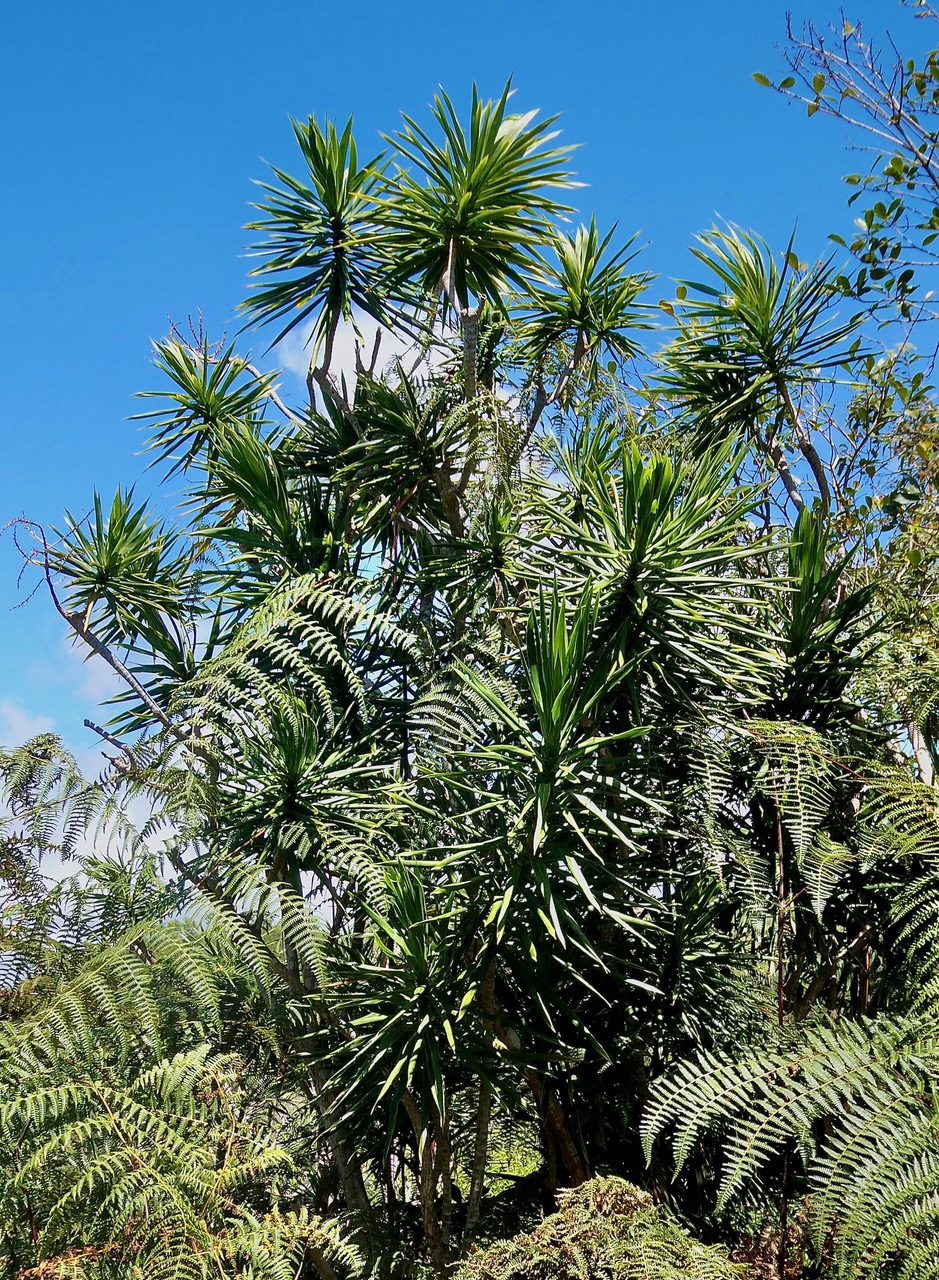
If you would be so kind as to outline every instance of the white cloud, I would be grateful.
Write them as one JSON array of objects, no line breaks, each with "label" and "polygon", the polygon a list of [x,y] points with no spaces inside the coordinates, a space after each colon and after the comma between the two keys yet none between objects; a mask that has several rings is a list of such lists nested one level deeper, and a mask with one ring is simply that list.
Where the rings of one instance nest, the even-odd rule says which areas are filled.
[{"label": "white cloud", "polygon": [[64,633],[61,637],[56,654],[36,657],[28,666],[28,675],[31,680],[44,686],[55,685],[67,686],[78,699],[97,704],[118,691],[121,686],[120,680],[104,661],[77,643],[69,633]]},{"label": "white cloud", "polygon": [[70,683],[74,683],[77,696],[88,700],[96,705],[121,690],[123,686],[119,677],[100,657],[75,644],[66,635],[63,639],[63,647],[67,656],[66,661],[67,672]]},{"label": "white cloud", "polygon": [[107,745],[82,726],[83,718],[101,721],[110,716],[111,710],[101,711],[102,702],[122,688],[119,678],[98,656],[91,655],[84,662],[85,650],[64,634],[52,656],[35,658],[29,669],[30,680],[52,694],[55,717],[33,715],[22,709],[15,699],[0,699],[0,744],[17,745],[39,732],[58,732],[86,775],[94,777],[105,767],[100,751]]},{"label": "white cloud", "polygon": [[53,732],[55,728],[55,721],[46,715],[32,713],[9,698],[1,698],[0,703],[0,744],[9,747],[17,746],[40,734]]},{"label": "white cloud", "polygon": [[[373,348],[380,325],[370,317],[364,316],[357,320],[358,338],[351,322],[341,322],[336,334],[331,368],[337,379],[344,375],[351,394],[355,384],[356,374],[355,348],[358,339],[362,361],[367,367],[371,360]],[[271,354],[278,365],[305,384],[310,358],[309,340],[314,324],[309,323],[291,332],[273,348]],[[395,357],[404,357],[413,347],[412,343],[382,327],[376,370],[380,370]]]}]

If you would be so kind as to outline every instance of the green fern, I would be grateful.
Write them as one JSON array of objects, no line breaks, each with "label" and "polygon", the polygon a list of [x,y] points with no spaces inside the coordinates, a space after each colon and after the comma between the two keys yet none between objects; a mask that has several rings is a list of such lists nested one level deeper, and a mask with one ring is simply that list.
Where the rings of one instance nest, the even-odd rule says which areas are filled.
[{"label": "green fern", "polygon": [[706,1246],[693,1239],[666,1210],[656,1206],[649,1195],[619,1178],[597,1178],[574,1190],[566,1190],[559,1194],[559,1210],[532,1232],[473,1252],[456,1271],[457,1280],[682,1280],[733,1280],[746,1274],[719,1247]]},{"label": "green fern", "polygon": [[[279,1079],[263,1037],[243,1036],[249,1056],[216,1050],[207,1038],[229,1033],[230,1004],[255,999],[259,991],[231,929],[209,912],[200,929],[191,917],[146,921],[107,945],[89,939],[78,950],[71,975],[28,980],[34,991],[29,1011],[0,1025],[0,1221],[15,1224],[20,1275],[59,1275],[111,1280],[129,1273],[147,1280],[245,1275],[285,1280],[314,1252],[355,1274],[361,1259],[334,1225],[315,1216],[303,1202],[304,1165],[296,1160],[319,1135],[304,1098]],[[281,927],[308,955],[307,921],[295,922],[281,901]]]},{"label": "green fern", "polygon": [[655,1138],[674,1127],[674,1160],[680,1170],[704,1132],[717,1129],[722,1136],[723,1163],[718,1204],[720,1210],[746,1183],[756,1181],[794,1138],[805,1167],[811,1199],[811,1218],[817,1246],[833,1231],[839,1268],[843,1276],[874,1275],[884,1258],[895,1255],[911,1266],[910,1251],[939,1231],[939,1159],[934,1138],[939,1106],[933,1087],[939,1063],[939,1037],[932,1022],[877,1019],[859,1023],[839,1023],[791,1033],[774,1048],[733,1059],[707,1055],[683,1064],[657,1083],[643,1122],[643,1140],[648,1154]]}]

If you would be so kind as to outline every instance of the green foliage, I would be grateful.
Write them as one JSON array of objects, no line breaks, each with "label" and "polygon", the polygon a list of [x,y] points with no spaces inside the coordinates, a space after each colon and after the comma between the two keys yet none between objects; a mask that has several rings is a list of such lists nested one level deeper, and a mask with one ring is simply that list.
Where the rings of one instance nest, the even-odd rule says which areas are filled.
[{"label": "green foliage", "polygon": [[100,1060],[87,1076],[79,1069],[31,1094],[20,1095],[0,1113],[0,1124],[18,1158],[16,1171],[5,1183],[0,1211],[7,1219],[27,1211],[33,1223],[42,1223],[35,1246],[43,1274],[62,1274],[62,1268],[77,1266],[74,1275],[121,1275],[129,1265],[137,1276],[205,1277],[222,1273],[277,1277],[292,1275],[309,1247],[344,1253],[347,1264],[356,1262],[354,1253],[340,1244],[333,1229],[307,1215],[269,1206],[271,1192],[295,1175],[282,1115],[271,1125],[270,1104],[237,1056],[211,1056],[203,1045],[118,1080]]},{"label": "green foliage", "polygon": [[506,285],[522,286],[533,254],[546,235],[548,216],[565,211],[546,191],[571,186],[571,174],[566,166],[571,147],[551,147],[553,116],[535,124],[535,111],[519,116],[508,111],[511,85],[507,84],[497,102],[482,102],[474,86],[468,124],[464,128],[452,102],[442,90],[436,95],[430,111],[442,137],[438,142],[418,123],[405,115],[403,129],[393,138],[402,160],[397,178],[382,198],[381,218],[388,231],[388,250],[396,264],[393,279],[413,278],[430,298],[443,294],[450,305],[466,309],[475,297],[498,305]]},{"label": "green foliage", "polygon": [[0,1144],[3,1154],[0,1205],[9,1263],[20,1275],[111,1277],[293,1276],[313,1250],[355,1269],[359,1259],[333,1226],[295,1202],[306,1176],[295,1160],[315,1133],[303,1116],[302,1098],[282,1079],[247,1028],[232,1036],[231,1011],[240,1002],[243,1016],[258,999],[257,985],[223,932],[159,913],[150,898],[147,918],[108,942],[120,900],[131,914],[141,891],[153,890],[152,867],[124,868],[113,862],[87,861],[84,878],[59,897],[63,924],[81,921],[80,941],[72,941],[64,928],[42,971],[34,967],[0,1029]]},{"label": "green foliage", "polygon": [[[936,173],[930,159],[937,137],[939,50],[926,48],[919,57],[904,56],[891,39],[880,49],[859,24],[844,18],[827,33],[807,21],[800,31],[790,24],[786,61],[791,72],[775,84],[764,75],[755,78],[805,105],[809,117],[820,113],[848,123],[873,154],[867,172],[850,174],[846,180],[853,190],[849,202],[871,201],[858,218],[849,244],[841,234],[830,238],[851,250],[857,266],[839,277],[839,287],[859,299],[871,295],[896,307],[907,320],[930,303],[930,292],[924,292],[917,274],[935,258],[936,218]],[[916,17],[925,25],[939,21],[939,12],[926,0],[909,0]]]},{"label": "green foliage", "polygon": [[631,242],[608,255],[613,231],[601,238],[593,219],[588,226],[558,237],[555,245],[556,263],[550,259],[537,271],[529,285],[530,298],[519,333],[533,367],[538,370],[548,354],[560,341],[572,344],[576,364],[588,353],[593,362],[608,354],[625,360],[638,354],[635,332],[648,324],[638,301],[651,279],[645,274],[631,274],[625,269],[635,254],[629,254]]},{"label": "green foliage", "polygon": [[767,413],[773,413],[788,393],[795,397],[815,376],[818,369],[838,366],[847,358],[844,344],[860,323],[860,316],[842,324],[828,318],[835,303],[831,287],[832,259],[807,269],[799,264],[790,241],[779,265],[767,246],[753,236],[733,228],[728,231],[714,230],[699,237],[700,245],[691,252],[709,270],[709,281],[686,281],[681,284],[679,336],[665,352],[668,383],[693,418],[724,426],[756,423]]},{"label": "green foliage", "polygon": [[360,167],[350,119],[340,134],[330,121],[322,128],[311,115],[305,124],[292,120],[294,134],[307,168],[305,180],[298,180],[277,169],[273,170],[282,187],[260,184],[268,199],[257,207],[268,217],[249,225],[251,230],[267,232],[267,239],[252,250],[265,261],[251,273],[260,279],[251,298],[244,305],[249,314],[277,322],[290,315],[274,342],[314,315],[318,316],[311,337],[314,356],[322,346],[331,347],[338,324],[359,310],[381,322],[387,317],[388,299],[377,286],[383,246],[376,239],[373,219],[376,195],[382,180],[383,159],[380,155]]},{"label": "green foliage", "polygon": [[934,1092],[936,1030],[934,990],[937,949],[934,923],[936,827],[935,792],[895,771],[881,770],[869,777],[869,795],[861,811],[860,846],[866,859],[878,861],[881,877],[893,875],[892,926],[898,930],[911,980],[896,993],[909,1008],[858,1021],[828,1020],[765,1032],[766,1045],[732,1053],[707,1053],[679,1064],[656,1084],[642,1125],[647,1152],[663,1131],[674,1129],[674,1163],[679,1171],[708,1131],[719,1131],[722,1165],[717,1203],[719,1210],[757,1181],[794,1145],[803,1172],[811,1234],[820,1253],[832,1237],[839,1274],[872,1276],[897,1263],[907,1275],[927,1274],[936,1238],[935,1204],[939,1170],[929,1138],[937,1116]]},{"label": "green foliage", "polygon": [[725,1134],[719,1205],[764,1171],[793,1139],[806,1165],[811,1225],[818,1250],[833,1232],[838,1271],[845,1276],[880,1274],[882,1265],[899,1262],[905,1275],[928,1274],[936,1238],[936,1199],[939,1171],[931,1135],[935,1127],[935,1023],[884,1019],[810,1028],[765,1051],[734,1059],[709,1056],[684,1064],[659,1086],[644,1125],[647,1144],[668,1125],[675,1124],[675,1158],[679,1168],[705,1128],[720,1124]]},{"label": "green foliage", "polygon": [[728,1280],[744,1274],[743,1269],[731,1263],[722,1249],[697,1243],[666,1210],[656,1206],[649,1195],[619,1178],[597,1178],[574,1190],[568,1190],[559,1197],[559,1210],[532,1232],[472,1254],[456,1273],[458,1280],[601,1280],[674,1280],[688,1276],[708,1280]]},{"label": "green foliage", "polygon": [[[510,113],[508,88],[493,102],[474,92],[466,122],[441,90],[426,128],[408,117],[386,156],[360,165],[351,126],[295,124],[304,176],[265,183],[249,317],[281,337],[300,324],[312,350],[303,403],[229,346],[175,331],[155,349],[162,385],[147,405],[153,463],[173,515],[122,492],[28,554],[76,642],[122,682],[100,736],[108,767],[90,780],[48,735],[0,756],[2,1240],[14,1275],[336,1277],[450,1275],[477,1241],[515,1234],[560,1198],[560,1211],[532,1233],[464,1261],[465,1276],[736,1276],[726,1251],[743,1225],[772,1280],[794,1280],[801,1263],[789,1240],[808,1222],[819,1270],[919,1277],[936,1239],[932,1038],[937,985],[935,569],[926,383],[907,381],[907,364],[859,355],[859,317],[836,316],[837,274],[736,230],[706,233],[694,253],[708,275],[662,309],[676,324],[659,361],[642,355],[648,279],[592,220],[571,232],[556,196],[574,183],[551,121]],[[355,370],[338,367],[340,325],[357,337]],[[671,1164],[657,1135],[674,1126],[677,1174],[663,1209]],[[363,316],[382,324],[370,355],[360,349]],[[51,858],[74,863],[75,875],[47,884]],[[919,488],[911,510],[899,498],[913,467]],[[380,365],[385,333],[407,354]]]}]

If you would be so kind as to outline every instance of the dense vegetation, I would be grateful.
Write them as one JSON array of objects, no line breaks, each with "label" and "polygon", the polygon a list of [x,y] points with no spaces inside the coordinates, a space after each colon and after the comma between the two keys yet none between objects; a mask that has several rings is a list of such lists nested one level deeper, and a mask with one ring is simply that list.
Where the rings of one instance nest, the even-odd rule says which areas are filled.
[{"label": "dense vegetation", "polygon": [[[661,304],[627,241],[566,220],[573,173],[552,123],[475,96],[466,116],[441,92],[426,122],[405,119],[381,156],[361,160],[350,127],[299,121],[300,178],[276,171],[260,197],[247,319],[271,342],[300,327],[311,334],[308,396],[299,404],[234,345],[175,330],[155,350],[161,385],[144,404],[163,517],[129,491],[52,531],[22,525],[19,541],[77,642],[123,682],[98,726],[107,767],[90,780],[48,735],[3,753],[0,1045],[0,1243],[10,1277],[408,1277],[930,1276],[939,1272],[939,812],[939,547],[936,408],[919,349],[932,351],[928,263],[938,219],[939,52],[892,73],[846,24],[841,62],[810,28],[794,42],[782,92],[876,128],[871,207],[841,260],[802,261],[730,226],[700,236],[696,276]],[[338,366],[338,339],[357,334],[355,370]],[[75,859],[62,881],[41,875],[47,856]]]}]

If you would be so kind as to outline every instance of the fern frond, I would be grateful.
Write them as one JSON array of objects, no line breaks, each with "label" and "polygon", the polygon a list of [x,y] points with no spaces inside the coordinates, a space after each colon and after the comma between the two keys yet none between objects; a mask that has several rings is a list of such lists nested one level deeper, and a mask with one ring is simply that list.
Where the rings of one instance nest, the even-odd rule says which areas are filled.
[{"label": "fern frond", "polygon": [[[726,1136],[718,1208],[725,1206],[729,1198],[795,1139],[807,1169],[812,1193],[812,1223],[818,1246],[833,1231],[843,1275],[873,1276],[886,1256],[905,1258],[912,1246],[939,1228],[939,1157],[935,1150],[936,1102],[933,1085],[939,1061],[939,1038],[930,1022],[879,1019],[861,1023],[839,1023],[801,1031],[787,1044],[737,1060],[709,1056],[682,1065],[654,1086],[652,1103],[643,1121],[643,1140],[648,1154],[655,1136],[675,1125],[675,1162],[679,1169],[703,1130],[717,1126]],[[816,1138],[822,1121],[827,1135],[819,1148]]]}]

